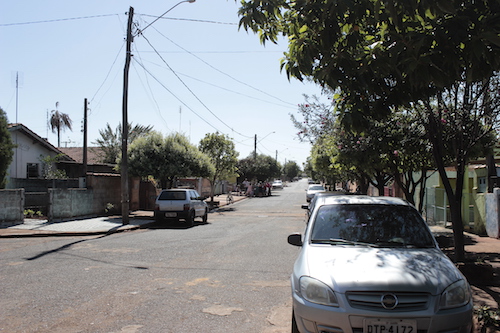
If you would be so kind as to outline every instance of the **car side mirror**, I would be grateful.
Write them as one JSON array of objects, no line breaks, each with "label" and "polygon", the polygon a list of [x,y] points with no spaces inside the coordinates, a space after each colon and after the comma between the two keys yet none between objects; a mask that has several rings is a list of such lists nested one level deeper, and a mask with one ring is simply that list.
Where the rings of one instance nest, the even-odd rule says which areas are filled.
[{"label": "car side mirror", "polygon": [[302,246],[303,244],[302,239],[302,235],[298,233],[294,234],[292,234],[288,236],[288,243],[295,246]]},{"label": "car side mirror", "polygon": [[302,207],[300,208],[305,209],[309,209],[309,205],[305,204],[304,204],[300,206]]}]

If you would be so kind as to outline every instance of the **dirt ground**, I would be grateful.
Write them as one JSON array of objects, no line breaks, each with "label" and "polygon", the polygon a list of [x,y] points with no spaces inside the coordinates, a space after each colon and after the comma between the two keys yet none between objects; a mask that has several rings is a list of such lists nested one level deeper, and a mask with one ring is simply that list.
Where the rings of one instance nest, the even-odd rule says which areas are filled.
[{"label": "dirt ground", "polygon": [[[498,312],[500,301],[500,240],[498,239],[466,233],[465,238],[466,261],[463,263],[456,263],[458,267],[466,277],[471,285],[473,293],[473,297],[475,308],[475,325],[474,332],[500,332],[500,319],[493,316],[500,314]],[[442,245],[442,250],[453,260],[454,253],[453,248],[453,235],[448,231],[444,231],[434,235],[439,237]]]}]

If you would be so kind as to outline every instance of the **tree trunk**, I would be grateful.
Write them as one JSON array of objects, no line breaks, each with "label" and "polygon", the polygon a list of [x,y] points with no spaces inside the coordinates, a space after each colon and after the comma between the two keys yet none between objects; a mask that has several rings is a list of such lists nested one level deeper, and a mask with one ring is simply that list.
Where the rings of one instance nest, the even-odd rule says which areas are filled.
[{"label": "tree trunk", "polygon": [[427,126],[428,137],[433,147],[432,152],[439,174],[447,195],[450,208],[454,238],[455,258],[456,262],[464,261],[465,257],[463,225],[461,210],[462,206],[462,193],[465,170],[465,165],[464,156],[457,146],[455,154],[456,158],[456,168],[457,176],[455,190],[453,189],[447,174],[444,159],[444,144],[441,136],[443,131],[440,125],[440,119],[432,114],[432,108],[428,102],[426,106],[429,119]]},{"label": "tree trunk", "polygon": [[213,179],[210,180],[211,184],[210,185],[210,199],[211,197],[210,201],[213,202],[214,200],[215,191],[216,181],[216,176],[214,176]]}]

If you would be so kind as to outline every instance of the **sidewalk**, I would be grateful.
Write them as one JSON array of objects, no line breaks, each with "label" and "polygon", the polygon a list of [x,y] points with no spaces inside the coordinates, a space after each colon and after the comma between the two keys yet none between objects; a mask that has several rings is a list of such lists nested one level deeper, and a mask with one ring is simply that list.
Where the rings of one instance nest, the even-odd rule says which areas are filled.
[{"label": "sidewalk", "polygon": [[[35,219],[25,219],[24,223],[7,227],[0,228],[0,238],[31,237],[54,236],[77,236],[97,234],[107,234],[128,231],[146,227],[150,224],[154,223],[154,215],[153,211],[134,211],[129,214],[129,225],[122,225],[122,216],[108,216],[100,217],[80,218],[57,222],[48,222],[47,220]],[[214,201],[219,201],[219,207],[227,206],[227,195],[214,196]],[[241,201],[247,197],[241,196],[233,195],[233,202]]]}]

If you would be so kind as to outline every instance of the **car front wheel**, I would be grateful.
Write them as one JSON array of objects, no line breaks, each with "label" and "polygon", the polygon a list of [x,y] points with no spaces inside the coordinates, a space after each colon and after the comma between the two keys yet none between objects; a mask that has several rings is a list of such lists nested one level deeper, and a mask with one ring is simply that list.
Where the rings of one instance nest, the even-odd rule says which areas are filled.
[{"label": "car front wheel", "polygon": [[205,209],[205,212],[203,216],[202,215],[202,219],[203,223],[207,223],[208,217],[208,209]]},{"label": "car front wheel", "polygon": [[292,312],[292,318],[291,333],[300,333],[300,330],[299,332],[298,328],[295,317],[294,312],[293,310]]}]

